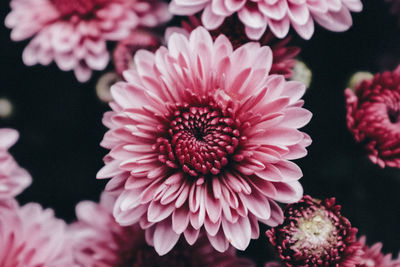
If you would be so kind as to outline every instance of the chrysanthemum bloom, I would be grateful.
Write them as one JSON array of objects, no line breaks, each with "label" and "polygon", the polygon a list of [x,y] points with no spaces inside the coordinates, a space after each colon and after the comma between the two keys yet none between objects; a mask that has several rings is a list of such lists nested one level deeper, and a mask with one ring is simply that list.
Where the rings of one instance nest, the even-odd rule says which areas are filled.
[{"label": "chrysanthemum bloom", "polygon": [[381,74],[376,74],[372,79],[363,81],[356,87],[354,92],[350,89],[345,90],[347,114],[347,125],[357,142],[362,142],[365,146],[370,160],[382,167],[388,166],[400,168],[400,66],[392,72],[385,72]]},{"label": "chrysanthemum bloom", "polygon": [[121,75],[126,70],[130,68],[134,65],[133,60],[133,56],[138,50],[142,49],[146,49],[153,52],[157,50],[161,44],[161,40],[156,36],[148,31],[142,29],[138,29],[133,31],[128,37],[118,42],[113,54],[113,58],[116,72]]},{"label": "chrysanthemum bloom", "polygon": [[25,49],[23,55],[23,60],[26,65],[42,64],[47,66],[54,60],[60,69],[66,71],[73,70],[78,80],[85,83],[91,76],[92,70],[103,70],[109,62],[109,55],[106,45],[106,41],[117,41],[126,38],[132,30],[139,26],[152,27],[170,18],[166,5],[159,0],[12,0],[10,4],[12,10],[6,19],[6,26],[12,28],[11,37],[15,42],[34,37]]},{"label": "chrysanthemum bloom", "polygon": [[191,15],[204,10],[202,14],[202,23],[208,29],[213,30],[219,27],[223,23],[225,19],[237,13],[238,17],[244,25],[247,36],[253,40],[259,40],[264,33],[267,27],[279,38],[284,38],[288,33],[291,25],[300,36],[305,39],[309,39],[313,35],[314,29],[314,21],[329,30],[338,32],[345,31],[352,25],[352,20],[350,11],[357,12],[362,11],[362,4],[360,0],[271,0],[202,0],[198,1],[188,0],[172,0],[170,7],[171,12],[178,15]]},{"label": "chrysanthemum bloom", "polygon": [[358,243],[355,236],[358,229],[351,227],[349,220],[340,214],[341,207],[335,203],[335,199],[332,198],[321,201],[313,199],[309,196],[305,196],[298,202],[287,206],[284,213],[285,219],[283,224],[266,232],[270,240],[277,250],[282,261],[288,266],[297,266],[295,267],[307,266],[354,267],[359,261],[362,253],[360,243]]},{"label": "chrysanthemum bloom", "polygon": [[0,131],[0,201],[3,200],[12,198],[19,194],[27,187],[31,184],[31,177],[27,171],[20,167],[11,155],[9,154],[8,149],[17,141],[19,136],[18,132],[12,129],[2,128]]},{"label": "chrysanthemum bloom", "polygon": [[[74,240],[73,251],[75,262],[80,267],[124,267],[128,266],[143,267],[156,267],[165,266],[188,267],[218,266],[223,267],[237,267],[254,266],[249,260],[236,257],[234,248],[221,254],[214,250],[204,237],[199,239],[194,246],[189,246],[183,242],[179,242],[177,246],[169,253],[163,256],[157,255],[153,248],[146,243],[146,239],[145,232],[137,225],[125,227],[119,225],[115,220],[112,214],[112,207],[113,201],[111,197],[103,194],[100,204],[88,201],[84,201],[78,204],[76,210],[78,221],[72,224],[70,232]],[[168,243],[167,238],[164,242]]]},{"label": "chrysanthemum bloom", "polygon": [[366,241],[366,237],[364,236],[360,238],[359,242],[361,243],[363,252],[360,263],[357,264],[357,267],[400,267],[400,257],[396,260],[392,260],[392,255],[390,254],[384,255],[381,251],[382,247],[382,243],[377,243],[370,247],[367,246]]},{"label": "chrysanthemum bloom", "polygon": [[65,222],[54,217],[54,212],[49,209],[43,210],[39,204],[31,203],[25,205],[21,207],[14,201],[10,201],[12,207],[4,207],[0,201],[0,266],[5,267],[50,267],[73,266],[72,251],[70,245],[70,241],[67,239]]},{"label": "chrysanthemum bloom", "polygon": [[[258,41],[262,45],[268,45],[272,49],[273,57],[272,65],[269,74],[277,74],[284,75],[286,79],[292,77],[293,73],[293,68],[296,63],[295,57],[300,53],[300,47],[288,46],[288,44],[292,37],[288,37],[283,40],[278,39],[269,31]],[[231,17],[226,19],[221,26],[214,30],[210,31],[210,32],[214,41],[220,34],[224,34],[232,44],[233,48],[236,49],[246,43],[252,41],[246,36],[243,24],[241,24],[239,20],[233,17]],[[188,21],[182,21],[182,28],[172,27],[168,28],[166,32],[167,38],[174,32],[179,32],[187,34],[199,26],[201,26],[201,21],[195,16],[190,16]]]},{"label": "chrysanthemum bloom", "polygon": [[302,175],[300,168],[289,160],[306,156],[306,148],[311,142],[309,137],[297,129],[309,122],[312,113],[302,108],[303,102],[300,98],[306,91],[303,84],[296,82],[286,82],[283,76],[275,75],[267,76],[273,59],[271,50],[256,43],[249,43],[234,51],[228,39],[221,34],[214,42],[205,28],[199,27],[191,33],[189,40],[183,34],[173,34],[169,39],[168,48],[161,47],[155,54],[145,50],[138,51],[135,56],[136,68],[123,73],[127,82],[116,83],[111,90],[115,101],[111,103],[113,111],[105,114],[104,123],[109,129],[100,145],[111,150],[104,160],[106,164],[98,173],[97,178],[112,178],[106,189],[118,195],[114,210],[114,216],[121,225],[130,225],[140,221],[141,227],[146,229],[149,243],[154,245],[159,254],[164,254],[171,250],[182,233],[190,245],[195,242],[200,232],[204,230],[213,246],[219,251],[225,251],[230,243],[235,247],[244,251],[251,239],[259,236],[258,220],[272,226],[281,223],[283,218],[281,209],[274,201],[295,202],[302,197],[302,188],[298,180]]}]

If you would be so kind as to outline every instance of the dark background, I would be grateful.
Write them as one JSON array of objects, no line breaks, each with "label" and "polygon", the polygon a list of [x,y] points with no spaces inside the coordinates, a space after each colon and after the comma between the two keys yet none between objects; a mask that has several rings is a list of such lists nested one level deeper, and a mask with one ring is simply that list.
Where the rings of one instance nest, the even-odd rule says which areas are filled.
[{"label": "dark background", "polygon": [[[393,68],[400,60],[400,18],[389,13],[389,5],[383,0],[363,0],[364,8],[363,13],[353,14],[354,26],[345,33],[329,32],[317,26],[313,37],[309,42],[294,38],[294,43],[302,47],[301,57],[313,71],[312,83],[305,96],[305,106],[315,114],[310,124],[303,129],[313,138],[313,143],[309,148],[309,155],[298,162],[305,175],[301,180],[306,193],[318,198],[336,197],[338,202],[343,206],[343,213],[359,230],[359,234],[367,235],[369,245],[380,240],[384,243],[383,251],[398,254],[400,246],[400,169],[382,169],[368,160],[362,147],[355,143],[345,124],[345,105],[343,91],[351,74],[362,69],[375,72]],[[98,100],[94,88],[100,73],[96,73],[89,83],[79,84],[71,72],[62,72],[54,64],[47,66],[24,67],[21,59],[22,51],[28,42],[13,43],[9,37],[10,31],[0,25],[0,85],[0,96],[10,99],[14,106],[13,117],[0,120],[0,127],[13,127],[21,133],[20,141],[10,150],[18,162],[30,172],[34,179],[33,185],[18,197],[21,203],[32,201],[39,202],[45,207],[55,208],[56,215],[69,221],[74,220],[74,207],[81,199],[97,199],[106,182],[95,179],[96,172],[103,166],[102,158],[107,152],[98,146],[106,129],[101,122],[102,114],[110,108]],[[267,242],[262,230],[259,240],[252,242],[246,254],[261,263],[267,259]],[[0,21],[4,21],[5,15],[9,12],[8,1],[0,1]]]}]

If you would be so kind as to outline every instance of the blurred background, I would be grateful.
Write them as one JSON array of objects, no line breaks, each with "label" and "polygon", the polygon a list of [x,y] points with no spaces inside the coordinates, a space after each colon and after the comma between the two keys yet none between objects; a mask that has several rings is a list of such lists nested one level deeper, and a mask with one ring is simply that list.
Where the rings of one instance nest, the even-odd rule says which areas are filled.
[{"label": "blurred background", "polygon": [[[313,138],[308,157],[297,161],[305,174],[301,180],[306,194],[319,198],[336,197],[338,203],[342,205],[343,213],[359,231],[359,235],[367,235],[368,245],[382,240],[384,253],[392,252],[396,256],[400,249],[400,169],[382,169],[368,160],[361,145],[356,144],[346,127],[344,93],[350,75],[359,70],[374,72],[394,69],[400,62],[400,15],[390,14],[390,5],[383,0],[363,0],[364,10],[358,14],[353,14],[354,26],[344,33],[329,32],[317,26],[315,34],[309,42],[295,37],[292,43],[302,48],[299,58],[305,62],[312,71],[312,83],[304,97],[305,105],[314,115],[310,124],[303,129]],[[55,65],[27,67],[22,64],[21,54],[27,42],[13,43],[9,37],[10,31],[0,25],[0,85],[0,98],[7,98],[14,108],[9,118],[0,118],[0,127],[13,127],[21,133],[20,141],[10,150],[20,164],[30,172],[34,180],[32,186],[19,196],[20,203],[34,201],[55,209],[56,216],[70,221],[74,220],[74,208],[79,201],[87,199],[97,200],[106,182],[95,178],[96,172],[103,166],[102,159],[106,152],[99,144],[106,130],[101,121],[103,113],[110,109],[96,96],[95,85],[101,73],[97,72],[89,83],[81,84],[77,82],[72,72],[62,72]],[[263,226],[259,241],[254,239],[245,254],[261,264],[273,255],[268,254],[268,245]],[[8,1],[0,1],[1,22],[9,11]]]}]

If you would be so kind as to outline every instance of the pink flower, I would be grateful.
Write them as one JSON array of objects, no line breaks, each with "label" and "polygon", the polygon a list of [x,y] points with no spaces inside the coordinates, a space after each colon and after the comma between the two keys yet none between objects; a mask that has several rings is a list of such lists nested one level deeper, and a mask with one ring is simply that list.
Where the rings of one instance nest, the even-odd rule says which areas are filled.
[{"label": "pink flower", "polygon": [[[137,225],[126,227],[121,226],[113,219],[112,210],[113,198],[103,193],[100,204],[88,201],[84,201],[78,204],[76,210],[78,222],[71,224],[71,232],[74,239],[74,257],[77,264],[82,267],[114,267],[133,266],[137,267],[160,266],[170,266],[183,267],[187,266],[200,267],[206,266],[237,267],[253,266],[251,261],[236,257],[234,249],[231,249],[223,253],[219,253],[213,249],[204,237],[201,237],[197,243],[193,246],[189,246],[182,242],[168,254],[164,256],[160,256],[155,253],[154,249],[146,244],[146,237],[144,231]],[[169,240],[164,240],[164,242],[169,242]]]},{"label": "pink flower", "polygon": [[[296,62],[294,57],[298,55],[301,49],[299,47],[287,46],[291,39],[290,35],[283,40],[278,39],[269,31],[258,41],[262,45],[268,45],[272,49],[273,57],[272,65],[270,70],[270,74],[280,74],[285,76],[285,78],[290,78],[293,74],[293,68]],[[244,27],[237,18],[230,17],[226,19],[221,26],[214,30],[209,31],[214,41],[220,34],[224,34],[232,44],[233,48],[235,49],[246,43],[252,41],[246,36]],[[174,32],[180,32],[189,35],[190,32],[199,26],[203,26],[200,21],[196,16],[190,16],[188,21],[182,21],[182,28],[175,27],[171,27],[166,30],[166,39]]]},{"label": "pink flower", "polygon": [[362,236],[359,241],[362,245],[362,249],[364,253],[361,258],[361,262],[356,266],[359,267],[400,267],[400,258],[396,259],[397,260],[392,260],[392,255],[390,254],[384,255],[381,251],[382,247],[382,243],[377,243],[372,246],[373,247],[368,247],[366,244],[366,237]]},{"label": "pink flower", "polygon": [[76,77],[81,83],[90,79],[92,70],[103,70],[109,62],[109,55],[106,45],[106,41],[117,41],[126,38],[132,30],[139,26],[152,27],[170,18],[166,5],[160,1],[146,0],[12,0],[10,4],[12,10],[6,19],[6,26],[12,29],[11,36],[12,40],[19,41],[33,37],[33,39],[25,49],[23,55],[23,60],[26,65],[42,64],[47,65],[54,61],[62,71],[74,70]]},{"label": "pink flower", "polygon": [[260,39],[268,27],[279,38],[283,38],[289,33],[290,24],[303,39],[310,39],[314,31],[314,20],[319,24],[328,30],[340,32],[345,31],[352,25],[352,19],[349,11],[358,12],[362,10],[362,4],[360,0],[201,0],[197,1],[189,0],[172,0],[170,7],[171,12],[178,15],[191,15],[203,10],[202,17],[203,25],[208,29],[213,30],[219,27],[227,17],[231,16],[236,13],[241,21],[244,25],[247,36],[251,39],[256,40]]},{"label": "pink flower", "polygon": [[335,198],[326,199],[322,201],[313,199],[309,196],[305,196],[297,203],[288,205],[285,210],[285,219],[283,224],[275,228],[268,230],[266,234],[277,251],[280,257],[285,264],[290,267],[326,266],[339,267],[353,267],[360,262],[360,255],[362,254],[361,245],[357,241],[355,236],[357,232],[357,228],[352,228],[349,220],[340,214],[340,205],[335,204]]},{"label": "pink flower", "polygon": [[356,87],[354,92],[350,89],[345,90],[347,114],[347,126],[354,136],[356,141],[364,143],[369,157],[372,162],[377,164],[382,168],[387,166],[400,168],[400,73],[400,66],[392,72],[385,72],[381,74],[376,74],[372,79],[363,81]]},{"label": "pink flower", "polygon": [[54,217],[54,212],[49,209],[43,210],[39,204],[31,203],[25,205],[21,207],[14,201],[10,201],[9,206],[3,206],[4,202],[0,202],[0,265],[6,267],[49,267],[74,266],[70,244],[66,234],[66,226],[65,222]]},{"label": "pink flower", "polygon": [[110,104],[113,110],[104,115],[104,124],[111,129],[106,133],[101,145],[111,150],[104,160],[106,165],[98,173],[97,178],[112,178],[105,189],[118,196],[114,209],[114,216],[121,225],[131,225],[140,221],[141,228],[146,229],[149,243],[154,245],[157,252],[162,255],[170,251],[183,233],[189,245],[195,243],[201,231],[205,232],[212,245],[219,251],[227,250],[230,242],[236,248],[244,251],[251,239],[259,236],[258,220],[272,226],[282,222],[282,211],[275,201],[293,203],[302,197],[302,188],[298,180],[302,175],[300,168],[290,160],[304,157],[307,153],[305,148],[312,140],[298,129],[309,122],[312,113],[302,108],[303,102],[300,98],[305,93],[305,86],[298,82],[287,82],[282,75],[267,75],[273,61],[270,47],[262,47],[257,43],[249,43],[233,51],[232,45],[223,34],[214,41],[204,28],[200,27],[191,32],[189,40],[183,34],[173,34],[169,39],[168,48],[160,47],[155,54],[144,49],[137,52],[134,59],[137,68],[124,72],[127,82],[119,82],[111,88],[114,101]]},{"label": "pink flower", "polygon": [[11,146],[15,144],[19,136],[18,132],[12,129],[2,128],[0,131],[0,201],[12,198],[19,194],[27,187],[31,184],[31,177],[28,172],[20,167],[14,159],[9,153],[8,150]]},{"label": "pink flower", "polygon": [[133,66],[133,56],[138,50],[142,49],[146,49],[154,52],[158,49],[161,44],[161,39],[149,32],[142,29],[138,29],[133,31],[128,37],[118,42],[113,54],[113,58],[116,72],[120,75],[126,70]]}]

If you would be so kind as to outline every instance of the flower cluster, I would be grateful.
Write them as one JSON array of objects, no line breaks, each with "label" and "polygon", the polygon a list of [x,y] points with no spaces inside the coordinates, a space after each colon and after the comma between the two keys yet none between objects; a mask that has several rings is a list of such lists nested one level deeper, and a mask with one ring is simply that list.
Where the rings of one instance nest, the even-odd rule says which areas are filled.
[{"label": "flower cluster", "polygon": [[[301,51],[299,46],[293,45],[289,33],[291,26],[304,40],[313,37],[315,23],[331,31],[339,32],[347,30],[352,24],[351,12],[360,12],[363,6],[360,0],[172,0],[168,3],[163,0],[10,0],[11,10],[5,21],[13,41],[30,40],[22,55],[25,65],[56,63],[62,71],[73,70],[79,82],[90,80],[93,70],[104,70],[108,65],[112,51],[114,70],[100,77],[96,90],[100,100],[109,103],[111,110],[104,114],[103,123],[108,129],[100,145],[110,151],[104,158],[104,166],[97,172],[97,179],[109,179],[99,202],[83,201],[76,206],[76,220],[70,224],[55,217],[53,209],[44,209],[37,203],[20,204],[15,198],[32,183],[30,174],[19,166],[8,151],[20,135],[13,129],[0,129],[0,267],[138,267],[153,266],[198,267],[202,266],[243,267],[256,266],[251,260],[238,257],[235,250],[247,250],[251,240],[260,237],[260,222],[271,228],[265,233],[278,256],[263,263],[267,267],[297,266],[370,267],[400,267],[400,259],[381,253],[382,243],[367,247],[365,236],[357,239],[357,231],[343,215],[334,198],[319,200],[303,195],[302,170],[294,161],[307,155],[311,138],[300,129],[309,123],[313,114],[304,107],[303,95],[311,79],[311,72],[301,60],[295,58]],[[400,167],[400,65],[396,70],[352,80],[355,90],[346,89],[347,125],[357,141],[365,144],[370,159],[381,166]],[[191,16],[171,21],[171,25],[162,25],[172,18],[172,14]]]}]

